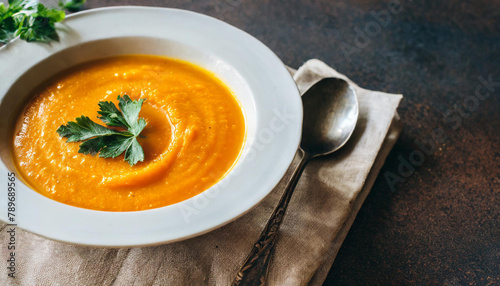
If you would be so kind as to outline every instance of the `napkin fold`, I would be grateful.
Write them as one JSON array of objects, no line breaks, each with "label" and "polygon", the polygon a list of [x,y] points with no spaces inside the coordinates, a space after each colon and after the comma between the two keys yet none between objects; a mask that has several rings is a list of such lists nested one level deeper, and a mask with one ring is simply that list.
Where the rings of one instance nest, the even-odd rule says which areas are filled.
[{"label": "napkin fold", "polygon": [[[396,110],[403,96],[363,89],[319,60],[310,60],[296,71],[291,70],[300,92],[305,92],[312,84],[325,77],[338,77],[349,81],[357,93],[359,104],[359,117],[356,129],[349,142],[337,152],[329,156],[312,160],[303,173],[292,198],[284,221],[281,228],[269,275],[269,285],[321,285],[325,279],[337,253],[357,213],[370,190],[387,156],[401,132],[401,125]],[[296,157],[289,170],[275,189],[257,206],[238,220],[207,234],[180,242],[160,246],[126,249],[94,248],[67,244],[46,239],[19,229],[16,234],[16,258],[17,266],[15,279],[7,277],[6,267],[0,267],[0,285],[229,285],[261,232],[278,201],[297,161]],[[2,245],[8,243],[9,235],[3,229],[0,234]],[[8,249],[1,246],[0,255],[2,261],[8,258]],[[2,222],[0,228],[6,227]]]}]

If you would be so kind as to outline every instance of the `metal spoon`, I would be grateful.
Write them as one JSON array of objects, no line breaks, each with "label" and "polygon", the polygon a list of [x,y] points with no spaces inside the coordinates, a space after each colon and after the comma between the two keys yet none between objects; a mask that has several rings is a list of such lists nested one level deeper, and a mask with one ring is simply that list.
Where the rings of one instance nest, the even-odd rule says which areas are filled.
[{"label": "metal spoon", "polygon": [[358,118],[358,104],[355,91],[346,81],[338,78],[324,78],[308,89],[302,97],[304,114],[302,136],[299,152],[301,156],[300,162],[296,168],[279,203],[249,255],[239,271],[232,285],[262,285],[266,283],[270,259],[276,243],[278,231],[294,189],[307,163],[313,158],[330,154],[342,147],[348,140],[353,132]]}]

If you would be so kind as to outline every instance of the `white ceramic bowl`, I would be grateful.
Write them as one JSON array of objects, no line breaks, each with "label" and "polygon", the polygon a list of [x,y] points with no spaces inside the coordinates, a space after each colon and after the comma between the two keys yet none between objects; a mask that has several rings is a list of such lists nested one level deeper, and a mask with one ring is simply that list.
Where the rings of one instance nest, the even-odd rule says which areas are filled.
[{"label": "white ceramic bowl", "polygon": [[247,137],[242,155],[233,170],[221,181],[198,196],[176,204],[151,210],[131,212],[109,212],[88,210],[67,205],[48,199],[28,187],[18,178],[16,182],[16,223],[21,228],[48,238],[71,243],[97,246],[116,247],[151,245],[181,240],[210,231],[239,217],[261,201],[279,181],[292,161],[300,140],[302,119],[302,106],[300,96],[293,80],[283,64],[273,52],[260,42],[246,33],[214,18],[183,10],[139,7],[118,7],[89,10],[69,16],[59,27],[60,41],[49,44],[29,43],[16,40],[0,49],[0,153],[1,157],[0,172],[0,220],[7,222],[7,193],[8,173],[14,170],[11,145],[14,123],[20,111],[37,86],[62,70],[87,61],[123,54],[152,54],[182,59],[196,64],[214,73],[232,89],[243,106],[247,129]]}]

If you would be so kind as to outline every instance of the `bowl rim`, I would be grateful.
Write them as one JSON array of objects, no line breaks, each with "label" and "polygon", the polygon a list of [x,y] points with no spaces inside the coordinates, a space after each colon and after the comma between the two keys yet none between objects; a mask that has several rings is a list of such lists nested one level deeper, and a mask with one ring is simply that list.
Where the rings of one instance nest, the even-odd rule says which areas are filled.
[{"label": "bowl rim", "polygon": [[[301,139],[302,117],[302,102],[295,82],[283,63],[270,49],[254,37],[243,31],[215,18],[194,12],[180,9],[134,6],[121,6],[92,9],[69,15],[62,24],[66,29],[79,31],[80,38],[76,40],[66,33],[60,33],[60,42],[48,45],[44,44],[26,43],[18,39],[0,48],[0,60],[5,60],[12,69],[0,71],[0,75],[5,79],[0,85],[0,99],[3,100],[10,86],[25,72],[48,57],[75,45],[96,40],[111,38],[110,34],[116,33],[120,37],[127,37],[126,27],[117,27],[111,32],[102,30],[95,37],[89,33],[99,25],[113,25],[109,22],[133,14],[145,21],[142,25],[147,25],[147,17],[173,17],[182,22],[184,20],[203,24],[203,32],[231,36],[239,43],[238,48],[250,59],[241,60],[248,64],[255,73],[264,71],[266,76],[255,75],[271,97],[268,101],[257,100],[255,104],[266,112],[258,113],[257,132],[264,130],[273,119],[281,119],[283,115],[279,108],[292,115],[286,118],[289,123],[267,143],[263,150],[255,150],[255,159],[247,164],[242,163],[239,170],[234,169],[224,178],[211,188],[194,197],[176,204],[149,210],[130,212],[108,212],[84,209],[63,204],[52,200],[36,192],[18,180],[17,199],[20,204],[16,212],[16,224],[25,230],[51,239],[74,244],[108,247],[131,247],[161,244],[183,240],[206,233],[237,219],[249,211],[266,197],[280,181],[293,159]],[[183,216],[183,211],[188,211],[194,207],[197,213],[192,221],[174,222]],[[0,183],[6,185],[9,169],[2,160],[0,164]],[[7,197],[3,195],[0,199],[1,207],[0,220],[8,222],[6,205]],[[241,175],[247,171],[263,175],[258,180]],[[30,54],[30,57],[18,58],[11,56],[19,51]],[[236,197],[227,191],[226,188],[234,188],[231,192],[246,194],[246,197]],[[80,19],[92,20],[91,27],[85,27]],[[208,199],[209,203],[199,210],[196,205]],[[218,194],[223,194],[228,197],[220,198]],[[274,164],[267,171],[268,164]],[[259,98],[266,96],[258,94]],[[141,36],[133,34],[129,36]]]}]

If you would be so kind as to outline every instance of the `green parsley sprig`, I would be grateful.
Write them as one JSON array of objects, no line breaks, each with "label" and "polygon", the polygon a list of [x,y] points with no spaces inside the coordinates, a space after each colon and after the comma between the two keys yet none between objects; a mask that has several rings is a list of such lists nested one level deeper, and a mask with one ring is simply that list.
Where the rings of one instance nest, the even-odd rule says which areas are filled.
[{"label": "green parsley sprig", "polygon": [[56,132],[62,137],[66,137],[68,142],[74,142],[83,141],[80,145],[79,153],[96,155],[103,158],[115,158],[125,152],[124,159],[132,166],[140,161],[144,161],[144,152],[137,139],[147,123],[143,118],[139,118],[139,113],[145,99],[135,100],[131,100],[127,94],[122,97],[118,96],[120,110],[111,102],[102,101],[98,104],[101,109],[97,112],[102,116],[98,117],[108,126],[113,127],[118,127],[126,131],[121,131],[103,126],[93,122],[88,116],[82,116],[75,119],[75,122],[69,122],[65,125],[60,126]]},{"label": "green parsley sprig", "polygon": [[80,11],[83,7],[83,6],[86,1],[87,0],[64,0],[66,1],[60,0],[59,3],[59,7],[63,9],[65,9],[71,12],[73,12]]},{"label": "green parsley sprig", "polygon": [[[62,21],[65,17],[65,13],[63,10],[48,8],[36,0],[8,0],[8,8],[2,3],[0,3],[0,43],[8,43],[16,37],[18,37],[29,42],[37,41],[38,42],[49,42],[53,40],[57,41],[59,38],[56,31],[55,24]],[[75,11],[81,9],[85,0],[69,0],[71,1],[60,2],[59,5],[62,9],[66,9],[70,11]]]}]

